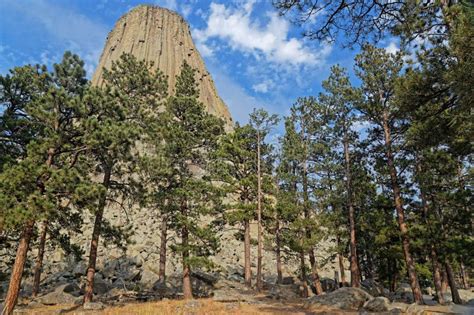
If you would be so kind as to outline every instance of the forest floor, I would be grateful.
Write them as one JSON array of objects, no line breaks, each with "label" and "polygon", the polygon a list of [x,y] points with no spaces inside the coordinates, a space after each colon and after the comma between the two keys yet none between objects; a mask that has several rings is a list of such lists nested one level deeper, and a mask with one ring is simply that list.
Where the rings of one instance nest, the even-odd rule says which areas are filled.
[{"label": "forest floor", "polygon": [[313,312],[309,312],[302,307],[304,301],[289,301],[281,302],[269,300],[262,300],[259,304],[244,302],[235,302],[225,303],[213,301],[212,299],[199,299],[190,301],[176,300],[169,300],[153,302],[137,303],[129,303],[125,305],[108,307],[99,311],[84,311],[80,305],[57,305],[48,307],[30,308],[23,310],[26,312],[21,314],[49,314],[90,314],[117,315],[128,314],[132,315],[136,314],[142,315],[155,314],[172,315],[176,314],[183,315],[217,315],[264,314],[295,314],[299,315],[312,314],[317,314]]},{"label": "forest floor", "polygon": [[[79,305],[74,305],[60,304],[53,306],[48,306],[21,308],[17,309],[14,314],[27,314],[42,315],[63,314],[86,315],[100,314],[107,315],[146,315],[150,314],[177,315],[238,315],[261,314],[287,314],[298,315],[321,314],[332,314],[336,315],[341,314],[370,314],[366,312],[355,312],[345,311],[328,307],[323,307],[309,311],[303,307],[304,300],[302,299],[279,301],[266,298],[262,296],[256,298],[256,302],[218,302],[211,299],[199,299],[187,301],[181,300],[165,300],[153,302],[129,303],[123,305],[109,306],[102,310],[85,310]],[[462,306],[455,312],[451,307],[436,305],[427,306],[422,310],[419,309],[415,312],[404,312],[401,314],[420,314],[427,315],[450,314],[473,314],[474,308]],[[394,314],[389,311],[384,314]]]}]

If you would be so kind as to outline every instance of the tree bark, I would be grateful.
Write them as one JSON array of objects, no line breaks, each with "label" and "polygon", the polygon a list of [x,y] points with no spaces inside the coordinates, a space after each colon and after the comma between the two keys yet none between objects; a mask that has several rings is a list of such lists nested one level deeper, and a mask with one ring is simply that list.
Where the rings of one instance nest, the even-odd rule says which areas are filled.
[{"label": "tree bark", "polygon": [[14,264],[12,268],[8,291],[4,303],[4,307],[1,315],[8,315],[12,314],[18,298],[23,273],[30,241],[32,235],[35,222],[34,220],[29,220],[24,226],[21,234]]},{"label": "tree bark", "polygon": [[166,279],[166,262],[167,256],[166,258],[167,250],[167,217],[163,216],[161,225],[160,246],[160,250],[159,271],[159,280],[161,283],[165,283]]},{"label": "tree bark", "polygon": [[305,261],[304,252],[302,249],[300,252],[300,261],[301,275],[301,279],[303,287],[302,297],[306,299],[309,295],[309,288],[307,282],[307,278],[305,266]]},{"label": "tree bark", "polygon": [[[339,266],[340,274],[340,280],[341,286],[345,286],[346,284],[345,272],[344,268],[343,255],[339,252],[338,251],[337,256]],[[339,246],[340,242],[340,237],[338,236],[336,240],[337,242],[337,246]]]},{"label": "tree bark", "polygon": [[[309,221],[311,219],[310,210],[309,192],[307,162],[307,153],[306,142],[304,142],[304,149],[305,153],[304,157],[302,179],[304,215],[305,219]],[[323,293],[322,286],[321,286],[317,263],[315,257],[312,247],[309,251],[309,255],[312,275],[313,279],[313,285],[315,286],[316,292],[319,295]],[[312,233],[307,227],[306,232],[306,237],[309,241],[312,237]],[[304,128],[304,125],[301,127]]]},{"label": "tree bark", "polygon": [[469,278],[468,274],[466,271],[465,265],[464,264],[463,257],[461,257],[460,260],[460,268],[463,285],[464,289],[468,290],[470,289]]},{"label": "tree bark", "polygon": [[251,246],[250,227],[250,223],[248,219],[245,219],[244,222],[244,267],[245,283],[247,287],[251,287],[252,274],[251,269],[251,257],[250,250]]},{"label": "tree bark", "polygon": [[106,168],[104,173],[104,177],[102,185],[104,186],[105,190],[104,194],[101,196],[96,214],[90,246],[89,260],[86,277],[86,284],[83,303],[91,302],[93,298],[94,284],[94,278],[96,269],[96,265],[98,248],[103,216],[106,203],[107,193],[110,185],[111,173],[111,168]]},{"label": "tree bark", "polygon": [[182,255],[183,263],[183,298],[186,300],[193,299],[193,296],[191,282],[191,269],[188,261],[189,259],[189,252],[188,248],[189,234],[187,227],[183,226],[181,231],[182,235],[182,243],[183,251]]},{"label": "tree bark", "polygon": [[282,272],[281,253],[281,249],[280,230],[279,224],[277,221],[276,236],[276,259],[277,279],[277,284],[281,284],[282,282]]},{"label": "tree bark", "polygon": [[443,293],[447,292],[447,289],[449,285],[448,282],[448,278],[446,270],[443,265],[443,268],[441,268],[441,277],[442,291]]},{"label": "tree bark", "polygon": [[459,294],[458,290],[456,286],[455,278],[451,265],[447,259],[445,261],[445,267],[448,281],[451,291],[452,299],[453,303],[458,304],[462,304],[462,301]]},{"label": "tree bark", "polygon": [[436,296],[439,304],[445,304],[445,300],[443,292],[442,283],[442,278],[439,264],[436,250],[434,245],[432,243],[431,247],[430,254],[432,262],[433,272],[433,280],[436,292]]},{"label": "tree bark", "polygon": [[[445,304],[445,299],[443,294],[442,285],[441,274],[439,265],[438,260],[436,247],[434,238],[434,233],[432,230],[429,217],[429,207],[427,202],[423,184],[420,179],[419,187],[420,185],[420,196],[422,203],[423,210],[423,214],[425,219],[425,223],[428,228],[430,240],[430,258],[432,263],[433,275],[433,282],[435,287],[436,295],[439,304]],[[422,176],[423,170],[420,161],[417,161],[416,169],[420,176]]]},{"label": "tree bark", "polygon": [[[31,219],[26,222],[21,234],[14,264],[13,266],[8,289],[3,308],[2,315],[11,315],[17,302],[23,273],[29,247],[29,246],[35,223],[35,219]],[[53,148],[49,148],[47,151],[46,167],[49,168],[53,165],[54,157],[57,151]],[[44,185],[37,185],[42,195],[44,192]]]},{"label": "tree bark", "polygon": [[349,149],[349,141],[347,128],[344,125],[344,144],[345,170],[346,184],[347,202],[347,207],[349,211],[350,241],[350,259],[351,281],[351,286],[359,288],[360,286],[360,273],[357,252],[356,228],[355,217],[355,211],[353,203],[352,181],[351,166],[351,161]]},{"label": "tree bark", "polygon": [[[189,248],[189,231],[185,223],[181,228],[181,235],[182,257],[183,274],[182,276],[183,298],[186,300],[193,299],[192,287],[191,282],[191,268],[189,262],[190,255]],[[184,201],[181,206],[181,214],[184,218],[188,218],[187,207],[187,203],[188,202]]]},{"label": "tree bark", "polygon": [[258,241],[257,262],[257,291],[261,291],[263,287],[262,276],[262,258],[263,254],[262,252],[263,248],[262,237],[262,224],[261,219],[262,221],[261,196],[262,192],[261,191],[261,150],[260,146],[261,146],[260,132],[257,130],[257,212],[258,230],[257,243]]},{"label": "tree bark", "polygon": [[322,287],[319,274],[318,266],[313,250],[310,250],[309,254],[311,267],[312,274],[313,280],[313,284],[316,290],[316,294],[319,295],[323,294],[324,292],[322,288]]},{"label": "tree bark", "polygon": [[387,162],[390,174],[392,188],[397,215],[399,228],[401,233],[402,244],[405,260],[407,266],[411,289],[413,293],[414,299],[417,304],[424,304],[423,298],[415,268],[415,264],[411,255],[410,248],[410,242],[407,225],[405,221],[405,216],[401,194],[401,191],[398,182],[398,177],[392,152],[391,133],[388,118],[388,114],[385,110],[383,113],[383,125],[385,141],[385,150]]},{"label": "tree bark", "polygon": [[42,231],[40,236],[40,240],[38,248],[38,254],[35,265],[34,272],[34,278],[32,296],[35,297],[38,295],[39,291],[41,276],[42,269],[43,265],[44,254],[46,241],[46,238],[48,230],[48,222],[46,219],[43,223],[43,226]]}]

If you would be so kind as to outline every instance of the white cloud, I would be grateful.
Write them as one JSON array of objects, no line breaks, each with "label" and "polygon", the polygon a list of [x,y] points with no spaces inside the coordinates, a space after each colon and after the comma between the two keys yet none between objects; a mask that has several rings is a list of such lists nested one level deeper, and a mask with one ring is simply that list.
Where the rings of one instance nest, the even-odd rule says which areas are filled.
[{"label": "white cloud", "polygon": [[217,38],[225,41],[232,49],[247,53],[251,53],[257,58],[263,57],[268,61],[280,64],[303,65],[316,65],[320,64],[330,51],[330,45],[324,45],[321,51],[315,50],[305,44],[303,40],[289,37],[290,24],[287,20],[279,16],[276,12],[267,13],[268,23],[262,26],[257,20],[252,20],[251,14],[253,9],[254,1],[248,1],[236,8],[230,7],[220,4],[212,3],[210,7],[210,14],[207,18],[207,28],[194,30],[193,34],[195,39],[201,47],[206,47],[212,50],[210,46],[205,46],[208,41],[213,38]]},{"label": "white cloud", "polygon": [[391,41],[387,47],[385,47],[385,49],[388,53],[395,54],[399,51],[399,47],[397,45],[394,41]]},{"label": "white cloud", "polygon": [[182,5],[180,11],[182,15],[186,18],[187,18],[192,11],[192,6],[190,5]]},{"label": "white cloud", "polygon": [[274,87],[274,82],[271,80],[266,80],[263,82],[261,82],[252,86],[252,89],[256,92],[263,93],[267,93],[270,89]]}]

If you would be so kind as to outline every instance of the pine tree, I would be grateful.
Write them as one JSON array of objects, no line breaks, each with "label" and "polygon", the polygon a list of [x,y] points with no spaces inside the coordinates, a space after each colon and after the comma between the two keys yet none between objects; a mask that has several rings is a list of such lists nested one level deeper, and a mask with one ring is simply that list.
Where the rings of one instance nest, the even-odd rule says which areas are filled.
[{"label": "pine tree", "polygon": [[[76,56],[66,51],[61,65],[55,65],[55,72],[51,74],[45,74],[45,67],[37,68],[32,81],[22,81],[21,77],[13,79],[20,86],[34,85],[31,95],[16,105],[23,106],[22,114],[32,132],[34,130],[34,139],[29,140],[19,162],[8,165],[0,175],[0,207],[3,211],[3,220],[7,226],[21,228],[21,233],[16,258],[13,266],[3,314],[11,314],[16,303],[29,247],[34,228],[36,222],[47,220],[56,213],[60,211],[67,211],[67,207],[61,206],[66,198],[74,198],[75,191],[78,187],[82,176],[80,170],[76,166],[76,158],[80,151],[76,142],[81,137],[75,122],[83,115],[81,105],[82,91],[86,83],[84,77],[83,62]],[[37,280],[35,285],[39,285],[39,273],[41,269],[42,255],[40,247],[40,254],[38,258]],[[62,72],[58,71],[68,67],[74,68],[76,71]],[[32,67],[23,68],[31,73]],[[77,85],[69,84],[74,81]],[[23,79],[30,80],[29,76]]]},{"label": "pine tree", "polygon": [[[191,283],[191,271],[193,267],[211,267],[208,257],[218,250],[219,244],[216,232],[223,223],[220,215],[222,208],[220,204],[220,189],[212,183],[210,171],[212,163],[213,152],[217,147],[217,140],[223,132],[223,121],[205,111],[203,104],[198,101],[198,91],[195,76],[195,71],[185,62],[176,81],[175,95],[169,98],[166,104],[166,116],[164,120],[164,129],[165,155],[171,163],[172,174],[169,194],[166,198],[171,208],[170,228],[177,232],[182,241],[178,244],[173,244],[172,249],[181,255],[183,270],[183,292],[185,300],[193,298]],[[205,224],[204,217],[214,217],[212,221]]]},{"label": "pine tree", "polygon": [[137,149],[137,144],[143,137],[148,115],[158,108],[159,103],[166,95],[167,86],[166,80],[160,70],[152,74],[151,65],[141,61],[137,61],[134,56],[123,54],[118,62],[113,63],[110,70],[104,69],[105,90],[91,89],[85,102],[88,113],[88,118],[83,124],[85,134],[84,138],[95,173],[93,175],[97,178],[101,178],[100,189],[100,195],[96,203],[90,207],[94,214],[95,218],[90,248],[86,287],[84,297],[84,303],[92,301],[99,238],[104,226],[103,214],[109,201],[119,197],[126,198],[132,179],[130,175],[138,163],[134,153]]},{"label": "pine tree", "polygon": [[[242,233],[244,241],[244,268],[245,284],[250,288],[252,279],[250,250],[251,246],[250,229],[250,223],[255,217],[255,208],[257,191],[256,186],[257,156],[256,158],[256,130],[249,125],[241,126],[237,124],[233,130],[222,138],[219,142],[219,147],[216,153],[217,157],[216,168],[215,172],[221,182],[225,183],[224,189],[233,201],[225,206],[229,209],[226,213],[227,221],[231,224],[239,224],[243,229]],[[263,147],[264,153],[267,147]]]},{"label": "pine tree", "polygon": [[300,279],[303,285],[303,298],[309,295],[305,262],[305,253],[307,250],[304,243],[305,237],[305,230],[304,226],[302,227],[301,221],[303,209],[298,190],[298,183],[299,179],[298,170],[300,163],[298,158],[301,151],[301,147],[300,138],[290,117],[285,118],[285,134],[280,140],[281,147],[277,172],[278,183],[279,187],[277,197],[278,197],[275,209],[277,220],[284,225],[281,230],[282,244],[288,246],[291,251],[295,253],[300,263]]},{"label": "pine tree", "polygon": [[362,89],[366,97],[365,101],[359,103],[358,108],[367,120],[381,128],[384,142],[384,152],[388,169],[390,174],[391,185],[402,241],[402,245],[411,286],[416,303],[423,304],[423,300],[421,291],[416,272],[415,265],[410,248],[410,238],[408,234],[408,229],[405,216],[405,212],[395,158],[393,139],[394,130],[400,123],[400,113],[397,109],[397,105],[393,97],[396,82],[399,78],[399,73],[403,64],[401,53],[395,55],[385,52],[385,50],[366,45],[361,53],[356,58],[356,72],[362,81]]},{"label": "pine tree", "polygon": [[262,151],[261,149],[266,137],[273,126],[277,124],[279,120],[277,115],[271,115],[263,109],[254,109],[250,116],[250,125],[256,130],[257,150],[257,222],[258,226],[257,239],[258,244],[257,263],[257,290],[261,291],[263,287],[262,270],[263,246],[262,210],[262,172],[261,168],[262,156]]},{"label": "pine tree", "polygon": [[354,136],[351,130],[355,118],[354,107],[354,103],[357,102],[359,96],[356,90],[351,87],[348,77],[344,69],[338,66],[332,66],[329,78],[323,82],[323,86],[326,92],[319,97],[320,101],[331,113],[334,118],[334,138],[342,138],[342,145],[343,149],[345,170],[346,202],[346,206],[348,210],[350,238],[350,255],[351,287],[360,287],[360,273],[357,252],[356,226],[355,217],[355,209],[353,191],[351,159],[350,146],[353,141]]}]

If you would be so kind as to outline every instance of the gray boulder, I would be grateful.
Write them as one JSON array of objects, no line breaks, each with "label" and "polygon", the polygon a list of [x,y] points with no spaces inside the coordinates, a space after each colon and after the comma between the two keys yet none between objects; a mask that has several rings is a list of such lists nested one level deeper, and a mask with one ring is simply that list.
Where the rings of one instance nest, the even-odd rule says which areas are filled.
[{"label": "gray boulder", "polygon": [[321,285],[324,292],[330,292],[335,291],[338,287],[338,283],[337,283],[332,279],[327,278],[323,278],[320,282],[321,282]]},{"label": "gray boulder", "polygon": [[37,299],[39,303],[46,305],[67,304],[74,304],[82,299],[78,296],[80,296],[80,289],[78,285],[74,283],[70,283],[68,284],[64,284],[58,287],[53,291],[41,296]]},{"label": "gray boulder", "polygon": [[363,280],[361,283],[361,287],[371,295],[375,297],[380,296],[385,296],[384,287],[377,282],[373,279],[368,278],[368,279]]},{"label": "gray boulder", "polygon": [[161,297],[166,298],[175,298],[178,294],[180,290],[179,286],[174,286],[168,283],[159,282],[159,281],[154,284],[154,285],[152,289],[154,291]]},{"label": "gray boulder", "polygon": [[209,285],[213,285],[218,282],[219,278],[219,275],[216,273],[207,273],[200,271],[194,271],[196,272],[192,272],[192,277],[194,277],[204,282]]},{"label": "gray boulder", "polygon": [[470,305],[473,305],[474,303],[474,290],[459,289],[458,291],[461,298],[464,302]]},{"label": "gray boulder", "polygon": [[327,306],[337,308],[344,310],[348,310],[355,311],[360,309],[369,300],[373,298],[372,296],[365,291],[358,288],[344,287],[332,292],[327,294],[319,295],[308,299],[304,306],[310,309],[316,309],[321,306]]},{"label": "gray boulder", "polygon": [[146,269],[141,273],[141,277],[139,281],[139,282],[142,288],[147,289],[152,289],[155,284],[159,281],[159,276],[154,272],[148,269]]},{"label": "gray boulder", "polygon": [[285,285],[279,284],[275,284],[270,288],[269,293],[269,297],[279,300],[286,300],[299,298],[300,294],[299,293],[299,286],[295,284]]},{"label": "gray boulder", "polygon": [[96,275],[94,278],[94,294],[95,294],[99,295],[104,294],[110,290],[111,288],[111,287],[100,275],[96,274]]},{"label": "gray boulder", "polygon": [[217,288],[213,292],[213,300],[219,302],[239,302],[243,301],[247,302],[254,301],[255,291],[245,286],[244,284],[227,280],[222,279],[217,282],[214,287]]},{"label": "gray boulder", "polygon": [[401,283],[398,287],[395,292],[390,293],[389,297],[392,301],[405,303],[410,304],[414,302],[414,299],[411,287],[408,283]]},{"label": "gray boulder", "polygon": [[105,305],[103,303],[99,302],[86,302],[88,303],[84,303],[83,308],[85,310],[101,310],[105,308]]},{"label": "gray boulder", "polygon": [[290,276],[285,276],[287,277],[283,277],[282,280],[281,284],[285,285],[294,284],[296,282],[294,277]]},{"label": "gray boulder", "polygon": [[390,302],[388,298],[384,297],[376,297],[366,302],[363,306],[364,309],[371,312],[383,312],[388,311],[390,304]]},{"label": "gray boulder", "polygon": [[75,278],[79,278],[84,275],[85,275],[87,267],[84,261],[78,261],[74,266],[72,270],[72,273]]}]

